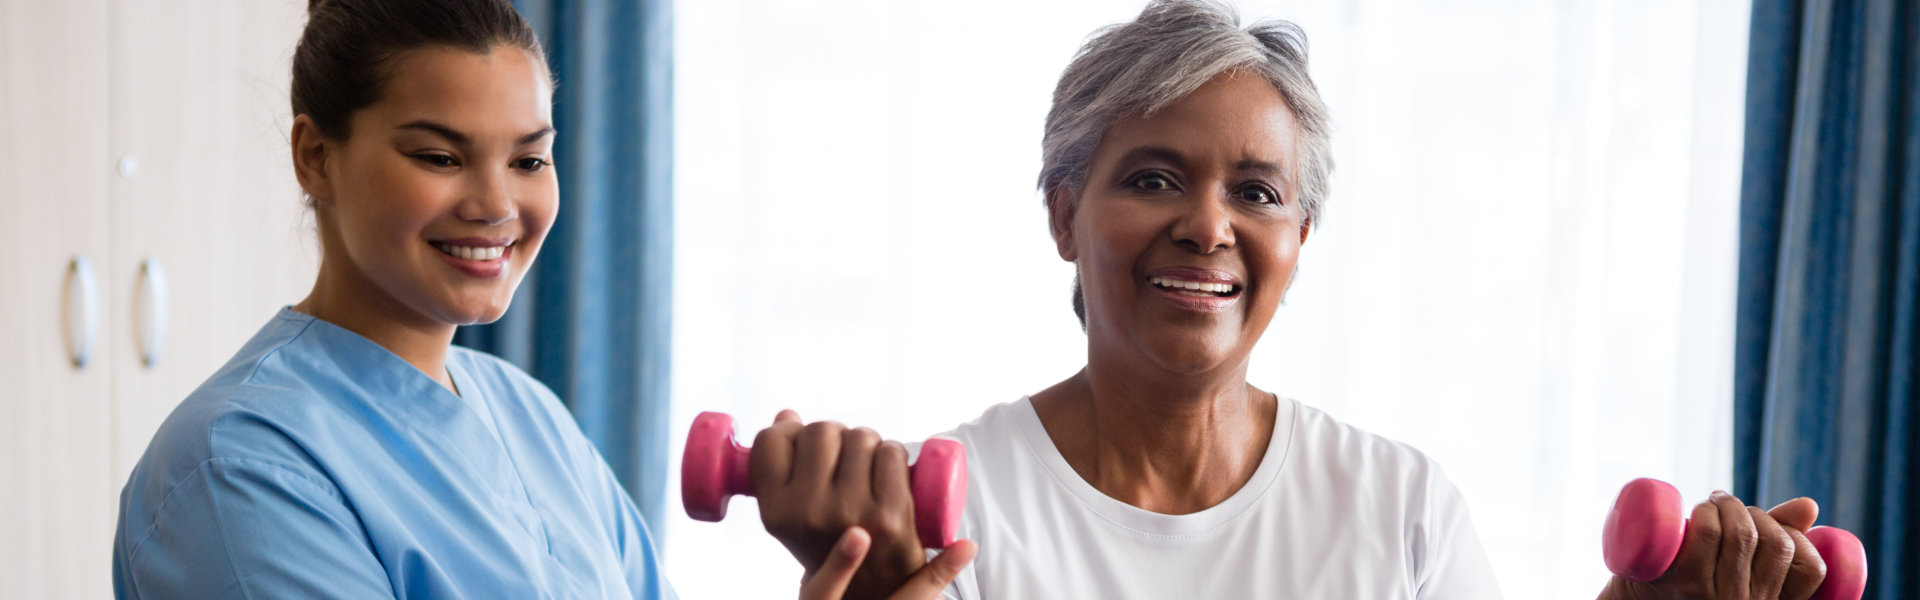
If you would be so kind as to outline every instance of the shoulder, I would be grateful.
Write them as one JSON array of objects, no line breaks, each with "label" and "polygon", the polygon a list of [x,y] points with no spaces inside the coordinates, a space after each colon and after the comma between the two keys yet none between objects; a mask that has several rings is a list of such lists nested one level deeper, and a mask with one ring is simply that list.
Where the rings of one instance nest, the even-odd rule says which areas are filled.
[{"label": "shoulder", "polygon": [[1369,504],[1380,510],[1382,524],[1395,520],[1412,531],[1421,531],[1419,544],[1435,543],[1434,536],[1450,537],[1470,527],[1465,499],[1437,461],[1411,445],[1346,424],[1317,409],[1295,401],[1296,410],[1295,435],[1284,476],[1300,489],[1330,500],[1370,498]]},{"label": "shoulder", "polygon": [[298,453],[287,453],[285,446],[302,429],[323,426],[342,410],[326,391],[337,388],[340,375],[316,364],[309,320],[289,319],[284,314],[275,318],[225,364],[177,405],[155,434],[139,466],[143,469],[173,470],[217,458],[262,460],[299,459]]},{"label": "shoulder", "polygon": [[1013,440],[1021,434],[1026,417],[1033,412],[1029,398],[1023,397],[1016,400],[997,404],[989,408],[976,418],[940,435],[952,438],[971,445],[976,442],[988,445],[999,445]]},{"label": "shoulder", "polygon": [[489,396],[502,400],[520,403],[547,413],[568,414],[558,396],[546,385],[513,363],[492,354],[459,346],[452,346],[449,352],[448,360],[461,366],[484,387],[494,392]]},{"label": "shoulder", "polygon": [[257,470],[326,493],[335,493],[304,441],[351,416],[326,390],[336,388],[338,376],[317,365],[308,320],[284,311],[265,326],[223,366],[179,403],[156,431],[121,492],[122,527],[152,521],[176,487],[204,476],[210,465],[224,471]]},{"label": "shoulder", "polygon": [[1292,437],[1294,450],[1290,459],[1298,467],[1330,470],[1363,475],[1376,482],[1426,483],[1445,482],[1444,475],[1436,461],[1412,445],[1371,432],[1342,421],[1319,409],[1295,400],[1283,398],[1281,402],[1293,405]]},{"label": "shoulder", "polygon": [[570,410],[549,387],[511,362],[491,354],[467,348],[455,346],[450,350],[449,365],[459,365],[481,390],[479,396],[490,405],[496,421],[500,427],[513,429],[544,445],[560,449],[574,462],[603,463],[593,445],[585,436]]}]

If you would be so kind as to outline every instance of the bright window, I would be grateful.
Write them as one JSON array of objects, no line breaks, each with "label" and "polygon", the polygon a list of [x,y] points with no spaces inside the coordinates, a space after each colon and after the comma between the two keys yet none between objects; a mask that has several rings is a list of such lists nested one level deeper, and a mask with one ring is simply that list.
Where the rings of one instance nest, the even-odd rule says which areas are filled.
[{"label": "bright window", "polygon": [[[1742,0],[1522,2],[1306,1],[1235,3],[1244,17],[1287,17],[1308,31],[1314,76],[1334,116],[1336,167],[1327,217],[1305,247],[1297,284],[1254,356],[1253,383],[1317,406],[1362,428],[1409,442],[1435,457],[1466,495],[1508,598],[1591,597],[1605,581],[1598,532],[1614,493],[1632,476],[1663,477],[1694,499],[1730,484],[1730,413],[1737,206],[1748,3]],[[1072,267],[1056,258],[1035,187],[1041,127],[1055,79],[1089,32],[1138,13],[1139,0],[981,0],[957,2],[692,0],[677,4],[674,446],[697,410],[735,413],[748,440],[780,408],[875,428],[892,438],[917,441],[1070,375],[1084,363],[1084,341],[1068,305]],[[674,481],[665,538],[669,575],[685,597],[790,598],[801,570],[760,527],[752,500],[737,500],[727,524],[693,523],[681,511]]]}]

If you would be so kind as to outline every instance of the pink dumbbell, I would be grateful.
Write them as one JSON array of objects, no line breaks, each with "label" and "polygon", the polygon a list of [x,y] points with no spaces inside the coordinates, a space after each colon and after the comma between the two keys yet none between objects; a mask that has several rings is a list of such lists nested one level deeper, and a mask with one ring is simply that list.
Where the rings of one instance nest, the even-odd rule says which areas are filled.
[{"label": "pink dumbbell", "polygon": [[[1635,581],[1649,582],[1663,575],[1677,556],[1687,525],[1680,494],[1672,485],[1655,479],[1641,478],[1628,483],[1619,495],[1606,523],[1603,538],[1605,562],[1613,573]],[[1863,545],[1854,535],[1842,529],[1822,526],[1813,528],[1805,534],[1826,564],[1827,576],[1814,596],[1813,600],[1858,600],[1864,593],[1867,576],[1867,563]]]},{"label": "pink dumbbell", "polygon": [[[734,495],[754,495],[749,474],[750,448],[735,443],[732,418],[724,413],[702,412],[696,418],[688,437],[683,459],[682,501],[689,515],[698,520],[717,522],[724,518],[730,497]],[[917,462],[909,467],[916,533],[922,545],[928,548],[944,548],[954,543],[966,496],[966,464],[964,447],[957,441],[944,438],[930,438],[922,444]]]}]

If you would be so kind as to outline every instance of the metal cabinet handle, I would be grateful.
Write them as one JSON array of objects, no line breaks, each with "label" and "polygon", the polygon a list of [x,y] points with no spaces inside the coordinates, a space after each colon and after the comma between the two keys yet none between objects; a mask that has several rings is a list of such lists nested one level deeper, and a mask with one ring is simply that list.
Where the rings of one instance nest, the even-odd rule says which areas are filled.
[{"label": "metal cabinet handle", "polygon": [[93,345],[99,329],[98,288],[95,273],[89,259],[81,253],[70,260],[64,292],[63,321],[69,359],[75,369],[85,368],[93,352]]},{"label": "metal cabinet handle", "polygon": [[157,363],[164,349],[168,326],[168,299],[167,280],[164,268],[157,258],[148,257],[141,263],[140,282],[137,288],[136,309],[138,345],[144,366],[151,367]]}]

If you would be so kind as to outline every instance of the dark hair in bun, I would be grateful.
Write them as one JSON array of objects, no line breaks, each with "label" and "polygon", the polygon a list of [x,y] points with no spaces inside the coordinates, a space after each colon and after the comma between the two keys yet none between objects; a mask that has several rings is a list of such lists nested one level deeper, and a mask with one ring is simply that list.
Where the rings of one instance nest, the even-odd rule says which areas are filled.
[{"label": "dark hair in bun", "polygon": [[482,54],[497,46],[506,45],[528,51],[545,65],[545,53],[532,28],[507,0],[309,0],[309,18],[296,49],[292,65],[291,106],[294,115],[308,114],[322,135],[337,140],[347,139],[351,114],[380,100],[387,76],[384,63],[400,52],[427,46],[448,46]]}]

